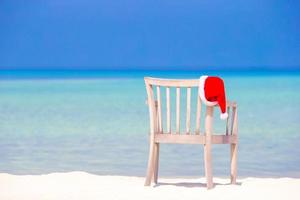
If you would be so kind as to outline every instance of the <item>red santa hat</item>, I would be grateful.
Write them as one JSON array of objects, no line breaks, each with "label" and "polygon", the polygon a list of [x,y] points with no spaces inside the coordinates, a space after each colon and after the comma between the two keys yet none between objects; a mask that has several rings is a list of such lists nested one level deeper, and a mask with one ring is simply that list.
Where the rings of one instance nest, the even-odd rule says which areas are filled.
[{"label": "red santa hat", "polygon": [[208,76],[204,75],[206,76],[201,76],[199,80],[199,95],[201,99],[206,105],[210,106],[219,105],[221,112],[220,118],[223,120],[228,118],[228,114],[226,111],[226,100],[224,83],[222,79],[218,77],[210,76]]}]

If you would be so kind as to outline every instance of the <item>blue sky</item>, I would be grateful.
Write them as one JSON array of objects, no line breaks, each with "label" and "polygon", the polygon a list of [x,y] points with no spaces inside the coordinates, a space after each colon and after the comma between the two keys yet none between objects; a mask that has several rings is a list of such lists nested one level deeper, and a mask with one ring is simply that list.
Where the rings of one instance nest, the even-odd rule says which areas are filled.
[{"label": "blue sky", "polygon": [[76,0],[22,1],[0,0],[0,69],[167,69],[191,69],[212,68],[223,69],[238,68],[242,69],[255,68],[277,69],[282,68],[299,68],[300,64],[300,1],[278,0],[229,0],[225,1],[194,0],[190,1],[174,0],[147,1],[119,0],[108,1],[94,0]]}]

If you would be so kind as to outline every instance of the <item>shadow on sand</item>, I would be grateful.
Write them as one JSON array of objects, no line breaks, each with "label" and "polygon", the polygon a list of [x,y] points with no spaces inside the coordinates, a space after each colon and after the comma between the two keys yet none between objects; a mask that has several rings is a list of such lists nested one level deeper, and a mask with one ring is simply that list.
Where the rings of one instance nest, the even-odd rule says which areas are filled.
[{"label": "shadow on sand", "polygon": [[[155,183],[154,187],[164,186],[167,185],[172,186],[185,187],[189,188],[200,187],[205,187],[206,189],[206,183],[192,182],[184,182],[172,183],[164,182],[160,182],[156,184]],[[214,187],[218,185],[231,185],[231,183],[214,183]],[[238,185],[238,186],[242,185],[242,182],[238,182],[234,185]]]}]

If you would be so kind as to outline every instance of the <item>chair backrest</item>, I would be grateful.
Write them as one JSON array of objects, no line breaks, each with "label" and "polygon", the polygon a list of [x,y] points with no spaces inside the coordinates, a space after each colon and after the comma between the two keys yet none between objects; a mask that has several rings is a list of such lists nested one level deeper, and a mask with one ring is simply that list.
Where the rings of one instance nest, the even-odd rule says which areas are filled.
[{"label": "chair backrest", "polygon": [[[145,77],[145,81],[148,99],[149,112],[150,116],[150,133],[163,133],[186,134],[200,134],[200,123],[202,104],[201,100],[198,94],[199,80],[197,79],[186,79],[188,80],[180,79],[162,79],[147,77]],[[197,90],[196,117],[195,128],[193,132],[191,130],[191,106],[192,88],[196,88]],[[181,106],[181,99],[184,99],[181,94],[183,93],[182,90],[186,90],[186,100],[185,131],[182,133],[180,133],[181,119],[180,120]],[[176,103],[175,116],[174,119],[171,115],[171,99],[170,95],[171,91],[171,88],[176,88]],[[164,87],[165,89],[165,104],[166,116],[165,120],[166,124],[166,130],[163,130],[163,124],[162,99],[162,93]],[[174,132],[171,126],[171,118],[175,120],[176,127]],[[210,106],[209,108],[211,113],[213,108]]]}]

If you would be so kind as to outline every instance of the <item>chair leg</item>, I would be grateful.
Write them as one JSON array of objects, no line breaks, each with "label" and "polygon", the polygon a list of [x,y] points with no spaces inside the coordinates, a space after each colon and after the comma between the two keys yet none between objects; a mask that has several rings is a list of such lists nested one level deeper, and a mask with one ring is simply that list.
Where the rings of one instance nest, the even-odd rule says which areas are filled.
[{"label": "chair leg", "polygon": [[236,184],[237,172],[237,144],[231,144],[231,184]]},{"label": "chair leg", "polygon": [[207,181],[207,189],[209,189],[213,188],[213,182],[212,171],[212,167],[211,150],[211,145],[210,143],[208,144],[204,144],[204,159],[205,169],[205,173]]},{"label": "chair leg", "polygon": [[154,160],[154,183],[157,184],[158,175],[159,163],[159,145],[160,147],[159,143],[155,143],[155,147]]},{"label": "chair leg", "polygon": [[149,153],[148,164],[146,178],[144,185],[146,186],[150,186],[153,175],[154,169],[154,158],[155,148],[155,144],[153,140],[151,140],[150,143],[150,148]]}]

